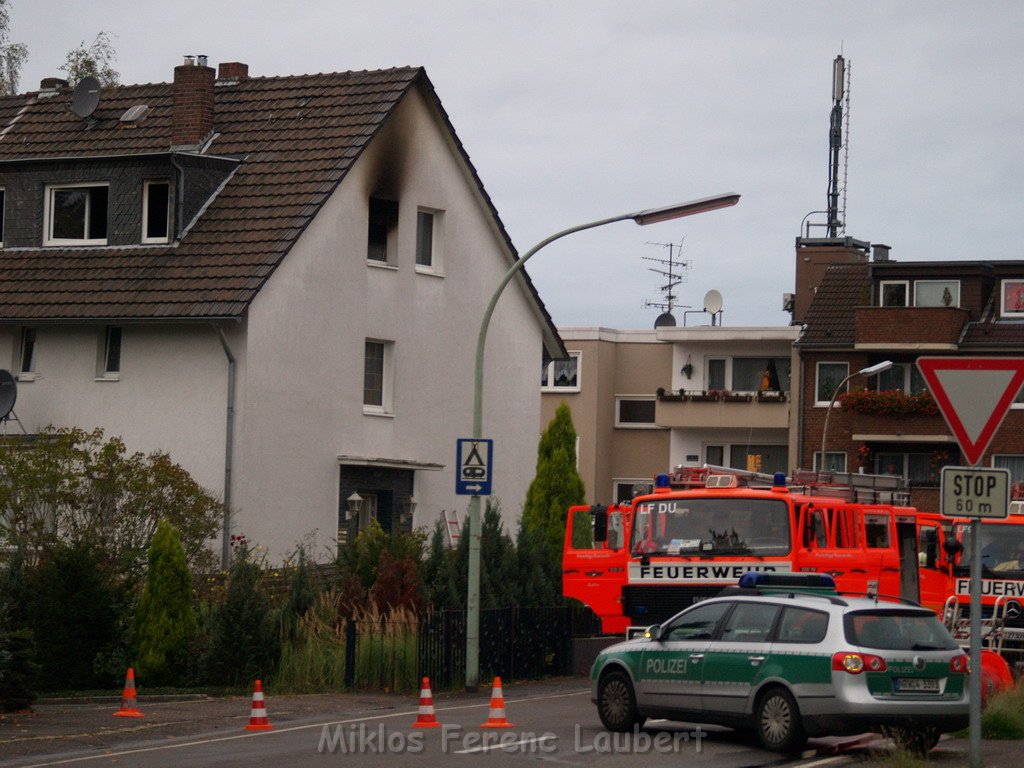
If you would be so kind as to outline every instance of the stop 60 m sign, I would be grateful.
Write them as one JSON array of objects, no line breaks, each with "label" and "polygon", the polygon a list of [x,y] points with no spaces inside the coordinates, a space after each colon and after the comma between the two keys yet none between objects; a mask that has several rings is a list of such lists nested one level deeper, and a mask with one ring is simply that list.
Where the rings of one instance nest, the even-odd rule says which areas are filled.
[{"label": "stop 60 m sign", "polygon": [[991,518],[1007,518],[1009,509],[1010,472],[1006,469],[979,469],[960,467],[943,467],[941,478],[941,499],[940,514],[949,517]]}]

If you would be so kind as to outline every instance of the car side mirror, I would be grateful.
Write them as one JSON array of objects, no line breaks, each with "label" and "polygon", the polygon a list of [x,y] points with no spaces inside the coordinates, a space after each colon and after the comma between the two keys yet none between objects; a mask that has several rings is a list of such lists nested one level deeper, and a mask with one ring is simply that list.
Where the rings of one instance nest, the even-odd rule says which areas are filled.
[{"label": "car side mirror", "polygon": [[951,561],[954,561],[957,556],[963,551],[963,544],[959,541],[955,539],[946,539],[943,543],[943,547],[947,555]]},{"label": "car side mirror", "polygon": [[650,626],[645,630],[644,635],[645,638],[653,641],[660,641],[662,637],[662,633],[663,629],[661,625],[655,624]]},{"label": "car side mirror", "polygon": [[608,510],[607,506],[601,505],[593,505],[590,509],[590,513],[593,519],[593,533],[594,541],[598,543],[602,543],[607,541],[608,533]]}]

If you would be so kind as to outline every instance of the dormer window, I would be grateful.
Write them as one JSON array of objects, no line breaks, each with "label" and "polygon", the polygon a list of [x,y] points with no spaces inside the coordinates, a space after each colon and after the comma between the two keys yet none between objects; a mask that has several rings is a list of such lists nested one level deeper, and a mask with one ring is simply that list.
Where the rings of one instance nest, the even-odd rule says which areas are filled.
[{"label": "dormer window", "polygon": [[1001,316],[1016,318],[1024,317],[1024,279],[1006,279],[1001,281]]},{"label": "dormer window", "polygon": [[108,184],[80,184],[74,185],[47,187],[45,201],[45,230],[44,245],[105,245],[107,241]]},{"label": "dormer window", "polygon": [[916,280],[915,285],[915,307],[960,307],[960,282],[956,280]]},{"label": "dormer window", "polygon": [[880,306],[885,307],[904,307],[908,306],[908,297],[909,285],[908,281],[881,281],[880,286]]},{"label": "dormer window", "polygon": [[170,186],[168,180],[151,180],[144,182],[143,201],[143,243],[167,243],[169,239],[169,196]]}]

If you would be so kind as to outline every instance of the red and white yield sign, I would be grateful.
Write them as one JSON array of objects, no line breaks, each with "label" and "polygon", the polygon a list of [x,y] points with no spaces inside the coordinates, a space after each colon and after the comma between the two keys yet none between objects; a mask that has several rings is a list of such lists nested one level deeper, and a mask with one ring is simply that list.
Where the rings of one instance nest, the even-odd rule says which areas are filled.
[{"label": "red and white yield sign", "polygon": [[957,440],[968,465],[978,465],[984,452],[1009,410],[1024,382],[1024,358],[1007,358],[919,357],[917,364],[942,414]]}]

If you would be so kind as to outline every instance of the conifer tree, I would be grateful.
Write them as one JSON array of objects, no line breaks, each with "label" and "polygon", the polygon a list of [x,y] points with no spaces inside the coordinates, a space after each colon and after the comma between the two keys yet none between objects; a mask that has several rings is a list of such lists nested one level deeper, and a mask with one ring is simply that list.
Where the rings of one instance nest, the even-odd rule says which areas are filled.
[{"label": "conifer tree", "polygon": [[175,682],[176,667],[184,658],[197,630],[197,620],[193,606],[192,582],[178,530],[165,519],[159,522],[149,548],[146,581],[135,615],[135,635],[137,647],[137,665],[140,676],[150,684]]},{"label": "conifer tree", "polygon": [[535,477],[528,490],[522,518],[522,525],[531,532],[543,532],[548,543],[551,556],[558,558],[562,551],[568,506],[582,504],[584,500],[584,485],[576,468],[576,434],[569,406],[564,401],[558,408],[554,417],[540,438]]}]

